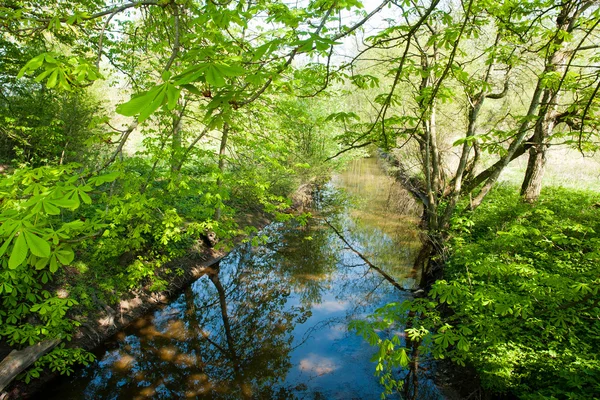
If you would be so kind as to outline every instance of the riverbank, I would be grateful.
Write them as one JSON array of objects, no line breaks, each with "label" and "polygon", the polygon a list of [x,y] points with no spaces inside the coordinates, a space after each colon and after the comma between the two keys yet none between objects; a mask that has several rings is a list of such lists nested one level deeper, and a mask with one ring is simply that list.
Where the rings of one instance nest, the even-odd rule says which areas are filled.
[{"label": "riverbank", "polygon": [[[90,310],[76,309],[80,314],[72,312],[68,315],[82,325],[73,333],[72,340],[64,344],[68,348],[80,348],[88,351],[92,351],[112,336],[125,328],[137,319],[154,310],[166,304],[194,281],[218,268],[219,261],[231,251],[216,250],[203,241],[199,239],[188,251],[185,256],[169,262],[162,266],[157,275],[166,280],[166,287],[162,290],[156,291],[147,286],[124,293],[120,296],[120,300],[111,306],[95,298],[97,310]],[[43,370],[37,379],[33,379],[27,384],[22,381],[14,380],[0,395],[0,400],[25,399],[30,397],[40,391],[48,383],[60,375],[56,372]],[[252,227],[257,230],[263,228],[271,221],[266,215],[258,213],[239,215],[237,222],[240,227]],[[232,241],[238,245],[245,236],[238,236]],[[180,271],[176,274],[164,274],[173,269]],[[60,291],[65,289],[58,288],[55,290]],[[304,187],[302,194],[306,191]]]},{"label": "riverbank", "polygon": [[[425,343],[436,358],[445,358],[438,368],[437,381],[441,387],[449,385],[459,398],[593,398],[600,386],[600,309],[598,293],[600,289],[600,254],[597,247],[600,242],[600,198],[596,192],[552,187],[545,188],[536,204],[523,203],[517,187],[504,184],[497,187],[476,211],[464,211],[453,219],[445,247],[443,273],[432,285],[427,298],[403,309],[418,317],[409,321],[427,328],[423,332],[413,332],[419,343]],[[401,313],[392,317],[400,320],[407,317]],[[391,173],[402,182],[405,176],[398,177],[392,167]]]}]

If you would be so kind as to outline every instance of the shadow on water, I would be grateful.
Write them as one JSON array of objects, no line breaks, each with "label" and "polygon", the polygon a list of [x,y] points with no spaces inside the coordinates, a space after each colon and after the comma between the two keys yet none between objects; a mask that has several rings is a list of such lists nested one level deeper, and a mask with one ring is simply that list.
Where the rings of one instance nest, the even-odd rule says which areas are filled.
[{"label": "shadow on water", "polygon": [[[380,170],[375,160],[367,159],[353,162],[347,171],[336,176],[316,194],[315,217],[305,225],[273,223],[261,233],[269,237],[268,243],[258,246],[243,245],[221,261],[219,269],[197,281],[170,304],[148,316],[138,320],[107,343],[97,362],[44,393],[44,398],[77,399],[193,398],[220,399],[254,398],[265,399],[378,399],[381,391],[371,360],[374,350],[346,328],[350,320],[363,317],[388,302],[401,300],[407,295],[394,289],[383,277],[367,267],[362,260],[347,248],[323,221],[324,216],[344,234],[349,243],[406,288],[414,287],[419,280],[411,265],[419,249],[418,233],[416,229],[419,211],[408,195]],[[421,399],[440,398],[434,386],[425,384],[428,389]]]}]

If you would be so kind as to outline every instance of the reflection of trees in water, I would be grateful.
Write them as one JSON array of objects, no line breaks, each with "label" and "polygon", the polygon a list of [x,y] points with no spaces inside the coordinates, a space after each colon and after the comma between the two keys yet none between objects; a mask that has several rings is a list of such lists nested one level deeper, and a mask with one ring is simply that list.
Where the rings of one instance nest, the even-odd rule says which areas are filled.
[{"label": "reflection of trees in water", "polygon": [[340,186],[353,198],[353,204],[357,209],[368,208],[374,219],[376,219],[382,214],[393,214],[395,218],[406,216],[418,218],[421,213],[421,207],[403,187],[391,177],[382,171],[376,158],[358,160],[351,162],[346,170],[338,175],[336,179],[340,182]]},{"label": "reflection of trees in water", "polygon": [[329,230],[318,220],[312,219],[304,226],[298,226],[293,229],[289,229],[282,233],[282,240],[286,245],[279,248],[272,259],[276,264],[280,275],[279,279],[286,281],[291,289],[299,296],[302,304],[310,308],[313,304],[320,303],[324,292],[332,288],[332,273],[335,271],[338,257],[339,245],[332,240]]},{"label": "reflection of trees in water", "polygon": [[263,257],[253,257],[252,251],[242,252],[226,266],[227,272],[221,280],[216,273],[197,282],[195,290],[189,289],[176,301],[152,318],[141,320],[130,331],[136,334],[124,337],[118,350],[111,351],[100,363],[100,368],[86,390],[86,395],[91,398],[111,398],[118,394],[120,398],[150,397],[159,398],[209,398],[278,397],[284,389],[272,389],[279,379],[285,376],[290,367],[289,354],[293,338],[290,334],[296,322],[305,320],[308,312],[302,307],[284,308],[290,292],[289,284],[275,273],[272,266],[264,262]]},{"label": "reflection of trees in water", "polygon": [[354,247],[361,252],[374,264],[394,277],[396,281],[408,288],[414,285],[414,281],[416,277],[413,264],[420,247],[420,243],[417,232],[413,226],[401,221],[396,221],[393,232],[377,230],[371,223],[360,218],[349,218],[338,221],[338,226],[342,226],[344,236]]}]

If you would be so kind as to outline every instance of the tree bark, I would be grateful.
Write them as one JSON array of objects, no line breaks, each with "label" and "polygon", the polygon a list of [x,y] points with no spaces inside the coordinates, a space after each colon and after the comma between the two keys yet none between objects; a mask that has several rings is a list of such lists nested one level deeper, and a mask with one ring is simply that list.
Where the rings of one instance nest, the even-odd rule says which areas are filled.
[{"label": "tree bark", "polygon": [[[227,144],[229,131],[230,127],[227,123],[224,123],[223,129],[219,152],[218,164],[218,168],[221,175],[217,181],[217,185],[220,190],[223,184],[222,175],[224,171],[225,157],[226,148]],[[221,217],[221,207],[217,207],[215,214],[215,220],[219,220]]]},{"label": "tree bark", "polygon": [[172,126],[171,149],[171,172],[174,174],[179,172],[183,163],[182,144],[182,137],[183,119],[186,109],[188,102],[187,100],[183,100],[182,107],[181,111],[178,113],[174,112],[172,118]]},{"label": "tree bark", "polygon": [[532,203],[538,199],[540,195],[542,187],[542,182],[545,170],[546,160],[546,153],[548,145],[543,142],[546,136],[544,135],[539,142],[534,144],[530,149],[528,163],[521,189],[521,195],[524,201]]},{"label": "tree bark", "polygon": [[60,339],[53,339],[41,342],[18,351],[12,351],[0,364],[0,392],[19,374],[50,350],[60,343]]}]

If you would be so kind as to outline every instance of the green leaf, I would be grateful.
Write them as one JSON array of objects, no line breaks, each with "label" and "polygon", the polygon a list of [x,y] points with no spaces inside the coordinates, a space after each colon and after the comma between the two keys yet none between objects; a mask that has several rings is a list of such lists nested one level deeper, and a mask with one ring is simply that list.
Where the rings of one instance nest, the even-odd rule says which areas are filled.
[{"label": "green leaf", "polygon": [[399,362],[400,366],[404,367],[408,366],[409,362],[410,362],[409,357],[408,357],[404,348],[403,347],[400,351],[400,355]]},{"label": "green leaf", "polygon": [[79,201],[77,198],[77,201],[75,200],[64,197],[64,198],[59,199],[57,200],[53,200],[53,204],[59,207],[72,209],[76,209],[79,205]]},{"label": "green leaf", "polygon": [[219,87],[225,86],[226,82],[223,76],[224,75],[216,65],[207,65],[205,76],[208,83],[214,86]]},{"label": "green leaf", "polygon": [[10,236],[7,240],[5,240],[3,244],[0,248],[0,257],[2,257],[5,253],[14,236]]},{"label": "green leaf", "polygon": [[56,84],[58,79],[58,68],[55,68],[50,76],[46,85],[48,88],[52,88],[57,85]]},{"label": "green leaf", "polygon": [[139,113],[138,122],[142,122],[148,118],[157,109],[161,106],[166,96],[166,88],[168,84],[163,84],[154,87],[147,92],[136,95],[132,99],[125,103],[118,106],[116,110],[119,114],[127,116],[134,116]]},{"label": "green leaf", "polygon": [[56,68],[51,68],[47,69],[38,75],[34,80],[39,83],[40,82],[56,70]]},{"label": "green leaf", "polygon": [[80,202],[77,189],[74,189],[69,199],[70,200],[72,200],[74,205],[73,204],[73,209],[75,209],[79,208],[80,204]]},{"label": "green leaf", "polygon": [[17,76],[17,80],[18,79],[22,78],[27,71],[33,71],[39,68],[43,65],[44,59],[44,54],[41,54],[28,61],[19,72]]},{"label": "green leaf", "polygon": [[79,190],[79,196],[80,196],[82,201],[86,204],[91,204],[92,202],[92,201],[89,195],[83,191],[81,190]]},{"label": "green leaf", "polygon": [[277,46],[277,43],[273,42],[269,42],[260,46],[255,49],[255,52],[252,58],[252,61],[257,61],[263,57],[270,49]]},{"label": "green leaf", "polygon": [[244,75],[246,71],[241,65],[230,65],[218,64],[220,65],[216,65],[216,66],[224,76],[232,77]]},{"label": "green leaf", "polygon": [[162,105],[165,99],[166,95],[166,87],[162,85],[161,89],[153,100],[145,107],[141,110],[138,119],[140,123],[144,121]]},{"label": "green leaf", "polygon": [[167,102],[168,100],[167,106],[169,110],[173,110],[176,106],[179,98],[180,96],[181,89],[178,88],[171,84],[168,84],[167,87],[166,91],[167,97]]},{"label": "green leaf", "polygon": [[60,213],[60,209],[51,203],[50,201],[45,200],[43,201],[42,202],[43,208],[47,215],[59,215]]},{"label": "green leaf", "polygon": [[120,172],[116,171],[115,171],[108,174],[98,176],[90,178],[88,182],[95,185],[95,186],[99,186],[105,183],[114,181],[116,179],[120,176]]},{"label": "green leaf", "polygon": [[56,250],[55,254],[58,260],[64,265],[68,265],[72,262],[74,258],[74,254],[73,250],[69,249],[62,249],[57,251]]},{"label": "green leaf", "polygon": [[41,258],[36,262],[35,266],[36,270],[40,270],[44,268],[48,264],[49,258]]},{"label": "green leaf", "polygon": [[44,56],[46,62],[48,63],[57,65],[58,63],[58,62],[51,54],[47,53],[45,53]]},{"label": "green leaf", "polygon": [[23,231],[27,244],[30,250],[35,256],[39,257],[46,258],[50,256],[50,244],[46,241],[34,234],[28,231]]},{"label": "green leaf", "polygon": [[183,86],[181,87],[187,90],[191,93],[199,96],[203,96],[202,92],[196,87],[194,85],[190,84],[185,84],[180,86]]},{"label": "green leaf", "polygon": [[133,116],[139,113],[143,108],[149,101],[147,97],[147,93],[142,93],[132,97],[128,102],[118,105],[116,109],[116,112],[122,115],[127,116]]},{"label": "green leaf", "polygon": [[55,273],[58,269],[58,265],[57,260],[55,255],[53,254],[50,259],[50,266],[49,268],[51,273]]},{"label": "green leaf", "polygon": [[16,269],[26,258],[28,254],[28,249],[27,245],[26,240],[22,232],[17,238],[10,256],[8,265],[10,269]]},{"label": "green leaf", "polygon": [[173,78],[174,80],[174,85],[178,86],[182,86],[188,84],[192,82],[199,81],[205,82],[204,73],[207,64],[199,64],[201,65],[196,65],[188,69],[181,74]]}]

